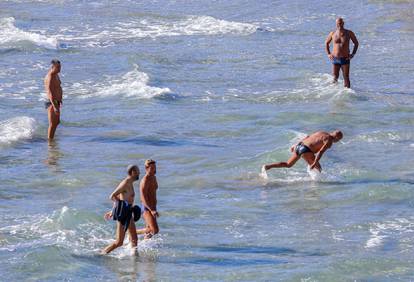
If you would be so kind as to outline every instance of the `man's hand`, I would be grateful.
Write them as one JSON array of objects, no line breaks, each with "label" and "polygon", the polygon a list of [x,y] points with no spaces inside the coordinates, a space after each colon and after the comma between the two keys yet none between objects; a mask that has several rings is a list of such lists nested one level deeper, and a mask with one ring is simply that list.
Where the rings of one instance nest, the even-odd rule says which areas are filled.
[{"label": "man's hand", "polygon": [[334,57],[332,54],[328,54],[328,58],[332,61]]},{"label": "man's hand", "polygon": [[112,211],[108,211],[110,212],[106,212],[104,215],[104,219],[106,220],[109,220],[112,216]]},{"label": "man's hand", "polygon": [[292,145],[290,149],[291,152],[294,152],[295,146],[296,145]]},{"label": "man's hand", "polygon": [[156,211],[151,211],[151,214],[155,217],[159,217],[159,213]]},{"label": "man's hand", "polygon": [[318,162],[314,162],[310,167],[310,169],[315,169],[316,168],[320,173],[322,169],[320,165],[318,165]]}]

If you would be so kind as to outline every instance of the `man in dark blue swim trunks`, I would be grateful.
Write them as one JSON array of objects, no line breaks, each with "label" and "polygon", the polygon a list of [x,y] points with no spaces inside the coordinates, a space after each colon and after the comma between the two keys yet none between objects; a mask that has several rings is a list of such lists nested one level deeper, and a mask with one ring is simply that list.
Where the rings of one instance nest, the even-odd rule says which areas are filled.
[{"label": "man in dark blue swim trunks", "polygon": [[321,171],[322,169],[319,161],[326,150],[330,148],[332,144],[337,142],[342,139],[343,135],[341,131],[337,130],[330,133],[319,131],[307,136],[298,143],[291,147],[291,151],[293,154],[287,162],[281,162],[265,165],[264,164],[264,169],[267,170],[274,168],[289,168],[293,166],[301,157],[307,162],[311,169],[315,168]]},{"label": "man in dark blue swim trunks", "polygon": [[116,235],[116,241],[106,247],[102,250],[102,254],[106,254],[123,245],[126,232],[128,231],[132,248],[136,249],[138,242],[138,238],[136,232],[135,220],[134,209],[134,205],[135,193],[133,183],[139,179],[140,171],[137,165],[129,165],[127,168],[127,176],[117,187],[110,196],[110,198],[114,203],[114,207],[112,211],[105,213],[104,218],[108,219],[112,218],[117,220]]},{"label": "man in dark blue swim trunks", "polygon": [[[350,67],[350,61],[356,53],[359,45],[358,41],[354,33],[350,30],[346,30],[344,27],[344,21],[341,17],[336,20],[336,30],[329,33],[325,43],[325,49],[329,58],[331,61],[333,66],[333,70],[334,82],[336,83],[338,79],[340,70],[342,70],[344,81],[344,85],[346,88],[350,88],[350,81],[349,77]],[[349,46],[351,40],[354,45],[352,53],[351,54]],[[333,40],[333,53],[330,52],[330,44]]]}]

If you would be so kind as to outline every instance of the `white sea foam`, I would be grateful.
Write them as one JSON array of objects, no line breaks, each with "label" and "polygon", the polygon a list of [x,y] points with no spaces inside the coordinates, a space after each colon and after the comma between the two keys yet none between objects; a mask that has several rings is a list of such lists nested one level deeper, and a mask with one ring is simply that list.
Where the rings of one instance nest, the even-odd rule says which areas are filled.
[{"label": "white sea foam", "polygon": [[9,145],[18,141],[32,138],[36,129],[37,125],[35,119],[25,116],[21,116],[2,121],[0,123],[0,146],[5,145]]},{"label": "white sea foam", "polygon": [[260,175],[262,178],[267,180],[268,178],[267,172],[264,165],[263,165],[261,170],[261,174]]},{"label": "white sea foam", "polygon": [[307,167],[307,171],[310,177],[313,181],[321,181],[322,179],[322,174],[316,169],[310,169],[310,168],[309,164]]},{"label": "white sea foam", "polygon": [[370,132],[361,134],[357,136],[352,140],[349,142],[356,141],[361,141],[371,143],[393,144],[399,142],[404,141],[408,141],[412,139],[414,135],[413,133],[409,131],[405,132],[391,131],[378,130]]},{"label": "white sea foam", "polygon": [[48,37],[44,35],[32,32],[24,31],[20,29],[15,26],[15,20],[13,17],[11,17],[0,19],[0,46],[11,47],[13,48],[25,42],[29,42],[37,46],[49,49],[56,49],[58,45],[57,39],[53,37]]},{"label": "white sea foam", "polygon": [[[50,214],[40,214],[25,216],[22,218],[13,218],[8,225],[0,228],[0,236],[13,237],[13,242],[3,246],[0,250],[8,251],[12,251],[42,246],[57,246],[69,249],[75,254],[82,255],[98,254],[103,247],[114,241],[113,228],[107,224],[101,223],[101,217],[93,213],[85,212],[64,206],[60,209],[54,211]],[[163,242],[162,236],[158,235],[152,239],[139,241],[138,249],[139,253],[153,256],[158,254]],[[128,235],[124,242],[124,246],[110,255],[114,257],[121,258],[132,255],[133,251],[129,244]]]},{"label": "white sea foam", "polygon": [[333,84],[333,77],[328,74],[312,74],[312,76],[304,77],[302,81],[299,81],[297,88],[286,90],[273,90],[269,92],[251,91],[244,91],[237,89],[229,89],[225,96],[214,96],[208,95],[207,98],[219,98],[225,101],[231,101],[235,100],[240,101],[245,101],[257,103],[275,103],[279,104],[284,103],[288,104],[300,102],[306,103],[322,101],[325,101],[333,103],[343,103],[352,102],[356,99],[362,100],[366,100],[367,98],[351,89],[344,88],[340,82]]},{"label": "white sea foam", "polygon": [[412,218],[409,219],[405,218],[396,218],[396,219],[388,221],[381,223],[375,223],[371,225],[369,229],[370,233],[370,236],[366,242],[365,248],[372,248],[379,247],[384,244],[384,240],[388,238],[393,238],[394,240],[398,238],[405,242],[406,244],[411,245],[411,249],[413,244],[412,235],[414,232],[414,223]]},{"label": "white sea foam", "polygon": [[[99,96],[107,96],[122,95],[128,97],[134,97],[147,99],[156,97],[171,93],[171,90],[168,88],[160,88],[148,85],[149,81],[149,77],[146,73],[138,71],[138,65],[133,70],[127,73],[120,77],[111,77],[107,79],[105,83],[94,85],[93,88],[94,88],[93,93],[90,93],[80,96],[84,98]],[[78,84],[75,86],[79,86]]]},{"label": "white sea foam", "polygon": [[91,46],[105,46],[112,45],[118,40],[140,38],[151,38],[177,36],[190,35],[217,35],[224,34],[247,35],[253,33],[257,30],[257,26],[249,23],[245,23],[222,20],[209,16],[188,16],[179,20],[174,20],[157,17],[117,23],[98,29],[91,26],[84,27],[82,34],[79,34],[76,28],[61,30],[67,35],[62,35],[61,39],[68,42],[85,41],[85,44]]}]

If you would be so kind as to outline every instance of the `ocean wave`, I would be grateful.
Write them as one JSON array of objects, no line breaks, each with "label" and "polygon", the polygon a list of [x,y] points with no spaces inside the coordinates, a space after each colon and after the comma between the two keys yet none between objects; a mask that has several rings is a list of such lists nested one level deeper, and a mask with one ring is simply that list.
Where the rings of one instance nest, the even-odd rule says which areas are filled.
[{"label": "ocean wave", "polygon": [[253,24],[222,20],[209,16],[188,16],[183,19],[175,20],[166,19],[158,17],[143,19],[139,21],[134,21],[122,22],[101,28],[98,31],[95,27],[87,26],[82,32],[82,34],[78,33],[77,28],[73,27],[61,31],[67,34],[62,36],[61,40],[68,42],[82,41],[81,45],[87,44],[87,46],[100,47],[113,45],[118,40],[125,40],[137,38],[151,38],[192,35],[220,35],[225,34],[244,35],[248,35],[257,31],[258,27]]},{"label": "ocean wave", "polygon": [[[107,96],[122,95],[126,97],[134,97],[138,98],[147,99],[158,97],[171,93],[171,90],[168,88],[160,88],[148,85],[149,81],[149,76],[145,73],[138,70],[138,66],[135,66],[133,70],[125,74],[120,77],[111,77],[105,80],[106,82],[89,86],[88,87],[89,89],[93,88],[93,93],[87,93],[79,97],[83,98]],[[72,87],[84,88],[86,87],[78,83]],[[83,89],[81,92],[85,92]]]},{"label": "ocean wave", "polygon": [[0,123],[0,146],[11,145],[9,144],[15,143],[19,141],[32,138],[35,132],[37,125],[35,119],[25,116],[21,116],[2,121]]},{"label": "ocean wave", "polygon": [[15,26],[15,18],[11,17],[0,19],[0,46],[8,48],[24,47],[24,44],[28,42],[37,46],[48,49],[58,49],[58,42],[56,38],[52,37],[48,37],[44,35],[26,31],[21,30]]},{"label": "ocean wave", "polygon": [[[49,214],[39,214],[26,216],[19,218],[13,218],[8,226],[0,227],[0,236],[7,238],[11,238],[7,244],[2,246],[0,250],[3,250],[12,252],[21,249],[26,249],[53,246],[61,247],[69,250],[77,255],[91,255],[99,253],[102,248],[114,241],[113,227],[103,222],[101,216],[95,213],[78,210],[64,206],[62,208],[54,211]],[[153,240],[143,241],[139,241],[138,251],[152,256],[156,255],[157,251],[161,246],[163,241],[162,237],[157,235]],[[110,255],[120,258],[131,255],[131,248],[126,247],[129,243],[128,235],[125,237],[124,247]]]}]

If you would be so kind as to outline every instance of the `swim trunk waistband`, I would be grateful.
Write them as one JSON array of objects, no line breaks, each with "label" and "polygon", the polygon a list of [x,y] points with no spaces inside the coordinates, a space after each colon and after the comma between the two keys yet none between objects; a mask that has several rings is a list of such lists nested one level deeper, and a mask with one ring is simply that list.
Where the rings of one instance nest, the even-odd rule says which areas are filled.
[{"label": "swim trunk waistband", "polygon": [[350,59],[346,57],[333,57],[332,62],[332,64],[337,65],[346,65],[350,64]]}]

